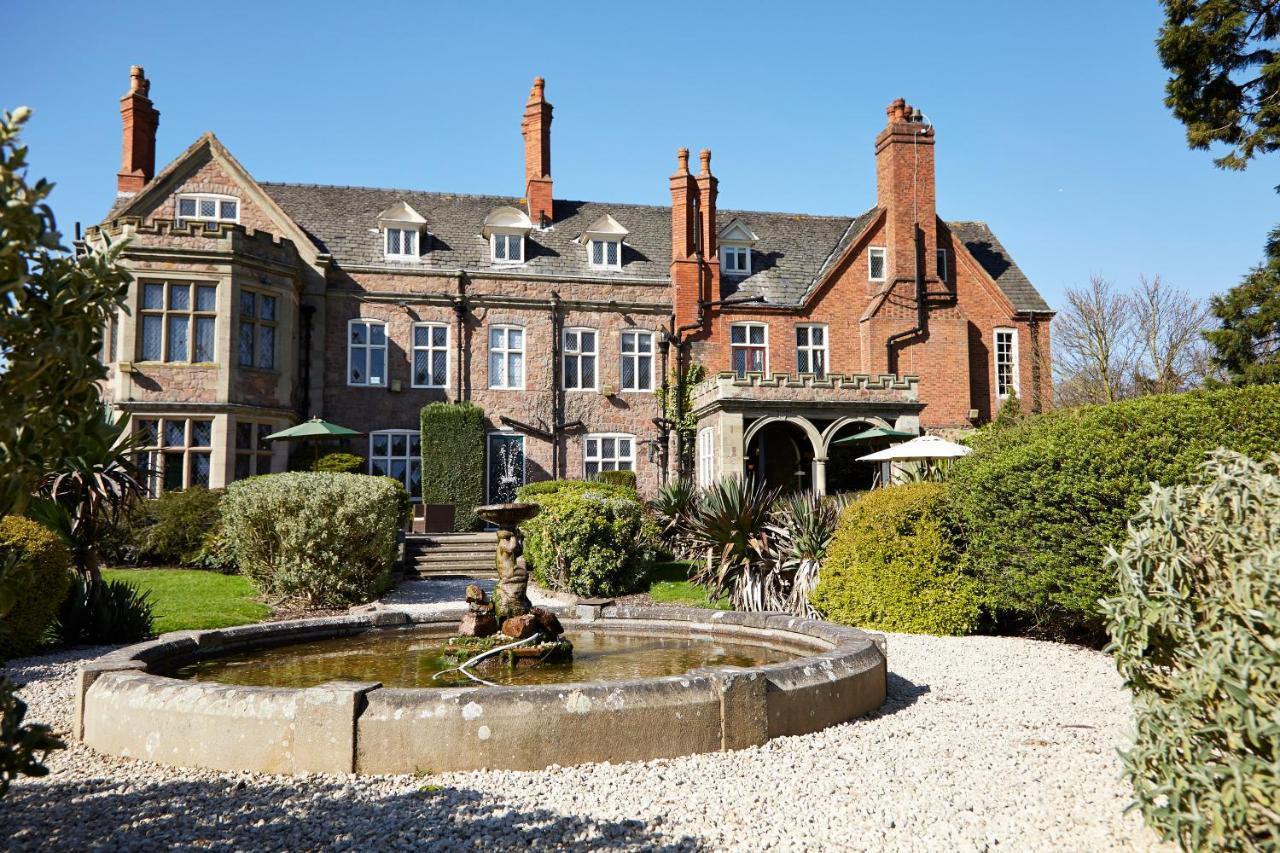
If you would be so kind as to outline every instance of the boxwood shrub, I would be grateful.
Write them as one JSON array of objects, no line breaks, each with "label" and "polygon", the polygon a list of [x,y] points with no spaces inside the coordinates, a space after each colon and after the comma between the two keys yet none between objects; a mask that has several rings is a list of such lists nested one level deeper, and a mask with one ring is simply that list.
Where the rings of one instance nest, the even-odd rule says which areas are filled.
[{"label": "boxwood shrub", "polygon": [[1019,630],[1032,628],[1060,635],[1103,635],[1099,599],[1115,591],[1114,574],[1103,566],[1104,550],[1122,541],[1127,523],[1154,481],[1169,486],[1185,483],[1209,450],[1221,446],[1257,456],[1274,449],[1280,434],[1280,386],[1256,386],[1141,398],[1108,405],[1060,410],[1001,429],[982,430],[970,440],[974,453],[956,462],[948,482],[948,494],[967,539],[965,569],[980,582],[984,603],[996,617],[999,628]]},{"label": "boxwood shrub", "polygon": [[882,630],[934,634],[968,634],[978,626],[979,606],[974,580],[959,572],[960,543],[957,529],[950,520],[945,487],[938,483],[920,483],[873,490],[850,502],[843,511],[810,602],[828,619],[846,624]]},{"label": "boxwood shrub", "polygon": [[196,487],[165,492],[155,499],[136,502],[130,513],[125,527],[137,563],[191,567],[204,567],[202,559],[211,536],[216,537],[220,528],[223,491]]},{"label": "boxwood shrub", "polygon": [[366,601],[385,588],[397,556],[397,535],[403,525],[409,500],[402,484],[392,478],[321,472],[290,472],[244,480],[228,486],[223,509],[224,534],[239,567],[270,596],[300,600],[314,606],[337,606]]},{"label": "boxwood shrub", "polygon": [[1280,841],[1280,651],[1280,455],[1263,464],[1224,450],[1213,455],[1192,485],[1152,488],[1140,507],[1124,543],[1106,561],[1118,580],[1118,594],[1104,603],[1116,664],[1133,693],[1137,736],[1123,760],[1146,821],[1185,850],[1276,850]]},{"label": "boxwood shrub", "polygon": [[518,492],[518,500],[536,503],[542,508],[540,514],[523,525],[525,557],[536,581],[543,586],[583,596],[612,596],[632,592],[652,568],[658,537],[658,528],[633,490],[624,486],[578,481],[550,481],[527,485]]},{"label": "boxwood shrub", "polygon": [[317,458],[310,467],[312,471],[339,473],[363,473],[365,466],[366,459],[359,455],[343,452],[331,452]]},{"label": "boxwood shrub", "polygon": [[473,509],[485,502],[485,453],[486,433],[483,408],[470,403],[452,403],[435,402],[423,407],[420,413],[422,466],[422,499],[425,504],[451,504],[455,506],[454,529],[459,532],[478,529],[480,522]]},{"label": "boxwood shrub", "polygon": [[27,654],[35,649],[66,595],[72,578],[70,553],[57,535],[34,521],[16,516],[7,516],[0,520],[0,561],[15,561],[6,573],[16,597],[8,612],[0,617],[0,661]]}]

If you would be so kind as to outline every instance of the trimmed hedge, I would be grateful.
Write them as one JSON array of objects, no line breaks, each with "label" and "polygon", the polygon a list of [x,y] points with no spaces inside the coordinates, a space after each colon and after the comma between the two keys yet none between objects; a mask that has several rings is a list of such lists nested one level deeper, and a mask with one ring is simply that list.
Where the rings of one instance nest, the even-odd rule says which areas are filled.
[{"label": "trimmed hedge", "polygon": [[470,403],[452,403],[435,402],[423,407],[420,414],[422,467],[422,499],[424,504],[451,504],[455,506],[454,530],[460,532],[478,529],[481,520],[474,514],[474,508],[485,503],[485,475],[486,432],[483,408]]},{"label": "trimmed hedge", "polygon": [[1275,448],[1280,437],[1280,386],[1256,386],[1147,397],[1108,405],[1059,410],[1005,428],[981,430],[970,442],[974,452],[954,465],[947,486],[956,519],[967,535],[964,569],[979,581],[984,602],[1004,629],[1034,628],[1062,635],[1102,635],[1102,616],[1097,601],[1115,591],[1114,574],[1103,566],[1105,548],[1123,540],[1126,525],[1154,481],[1168,486],[1186,483],[1207,452],[1219,445],[1257,457]]},{"label": "trimmed hedge", "polygon": [[633,490],[620,486],[579,481],[550,481],[522,486],[517,500],[537,503],[542,509],[539,515],[523,524],[525,556],[535,580],[543,586],[583,596],[609,596],[625,594],[634,591],[652,568],[658,539],[658,528]]},{"label": "trimmed hedge", "polygon": [[311,470],[319,472],[342,473],[364,473],[366,459],[359,455],[343,452],[332,452],[319,457],[312,463]]},{"label": "trimmed hedge", "polygon": [[34,521],[22,517],[6,516],[0,520],[0,561],[16,558],[16,562],[9,570],[16,596],[13,606],[0,620],[0,661],[27,654],[35,649],[66,595],[72,578],[70,553],[57,535]]},{"label": "trimmed hedge", "polygon": [[1262,464],[1223,450],[1211,456],[1191,486],[1153,487],[1134,518],[1126,542],[1106,560],[1118,578],[1119,594],[1104,603],[1116,665],[1133,691],[1137,738],[1123,759],[1140,807],[1149,824],[1187,850],[1275,850],[1280,844],[1280,728],[1276,714],[1280,704],[1280,479],[1280,455]]},{"label": "trimmed hedge", "polygon": [[239,566],[267,595],[302,600],[314,606],[338,606],[367,601],[385,588],[397,557],[397,535],[404,523],[410,500],[401,482],[387,477],[317,472],[289,472],[245,480],[229,485],[223,505],[224,534]]},{"label": "trimmed hedge", "polygon": [[618,470],[614,471],[599,471],[595,481],[628,488],[634,492],[637,488],[637,481],[636,472],[629,470]]},{"label": "trimmed hedge", "polygon": [[959,572],[959,535],[949,518],[946,490],[940,483],[920,483],[873,490],[852,501],[843,511],[811,602],[828,620],[880,630],[933,634],[968,634],[976,629],[979,618],[978,596],[973,580]]}]

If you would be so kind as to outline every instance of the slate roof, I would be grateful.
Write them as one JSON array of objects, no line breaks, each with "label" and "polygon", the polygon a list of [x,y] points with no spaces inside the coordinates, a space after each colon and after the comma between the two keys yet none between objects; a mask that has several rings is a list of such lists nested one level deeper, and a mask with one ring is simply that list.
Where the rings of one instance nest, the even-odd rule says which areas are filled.
[{"label": "slate roof", "polygon": [[[479,234],[485,217],[499,206],[523,207],[521,198],[354,187],[260,182],[261,186],[311,238],[340,265],[394,268],[406,262],[419,269],[511,270],[491,262],[487,241]],[[556,200],[554,226],[532,231],[526,242],[526,264],[517,269],[534,276],[606,278],[619,280],[670,280],[670,207]],[[723,277],[724,297],[733,300],[763,297],[767,305],[798,306],[840,255],[873,221],[878,211],[874,207],[854,218],[721,209],[717,213],[721,224],[739,216],[760,238],[752,250],[752,275],[739,279]],[[1019,310],[1051,310],[984,222],[948,222],[953,235],[965,244]],[[425,218],[430,237],[418,262],[385,261],[376,217],[400,200],[408,203]],[[599,216],[609,213],[629,232],[624,244],[622,271],[591,268],[585,247],[576,241]]]}]

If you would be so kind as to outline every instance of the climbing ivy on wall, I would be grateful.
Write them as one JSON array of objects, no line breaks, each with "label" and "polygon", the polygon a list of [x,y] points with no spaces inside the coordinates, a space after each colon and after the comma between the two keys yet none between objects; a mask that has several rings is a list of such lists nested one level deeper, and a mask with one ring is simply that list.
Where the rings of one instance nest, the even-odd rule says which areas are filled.
[{"label": "climbing ivy on wall", "polygon": [[473,508],[484,503],[485,471],[485,429],[483,408],[470,403],[449,403],[437,402],[426,405],[421,411],[422,492],[424,504],[451,504],[455,506],[454,529],[460,532],[476,529],[480,524]]}]

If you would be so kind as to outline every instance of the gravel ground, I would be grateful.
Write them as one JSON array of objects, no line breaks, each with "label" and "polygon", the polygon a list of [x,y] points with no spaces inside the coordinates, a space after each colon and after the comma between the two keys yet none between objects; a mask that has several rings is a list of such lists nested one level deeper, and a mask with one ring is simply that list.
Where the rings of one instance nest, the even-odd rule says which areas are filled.
[{"label": "gravel ground", "polygon": [[[536,773],[486,772],[418,777],[273,777],[171,768],[100,756],[78,745],[50,759],[50,777],[17,781],[0,806],[0,836],[6,849],[278,849],[351,848],[500,849],[517,848],[639,849],[1064,850],[1151,849],[1159,846],[1134,813],[1122,813],[1130,798],[1116,754],[1131,726],[1128,700],[1107,657],[1080,648],[1009,638],[937,638],[890,635],[890,699],[877,715],[804,737],[783,738],[754,749],[643,763],[555,768]],[[72,671],[105,649],[61,653],[11,662],[9,675],[25,682],[31,717],[67,730],[70,724]]]}]

